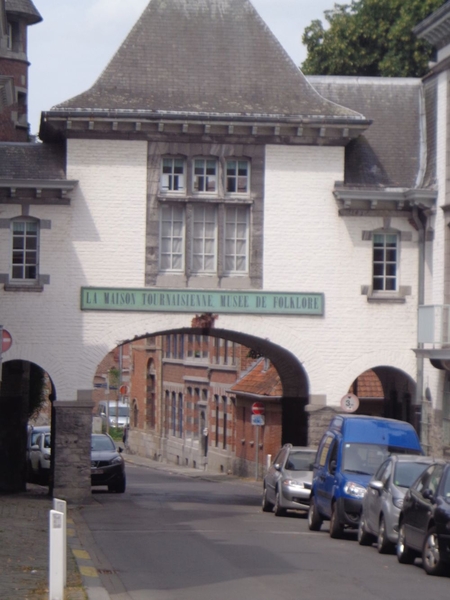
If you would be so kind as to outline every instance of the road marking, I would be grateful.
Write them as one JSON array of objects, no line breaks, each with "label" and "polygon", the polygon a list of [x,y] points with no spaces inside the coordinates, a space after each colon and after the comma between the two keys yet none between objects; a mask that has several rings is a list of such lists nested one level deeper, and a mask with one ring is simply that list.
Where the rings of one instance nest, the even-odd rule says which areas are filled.
[{"label": "road marking", "polygon": [[76,558],[90,560],[90,556],[88,552],[84,550],[74,549],[72,551]]},{"label": "road marking", "polygon": [[94,578],[98,577],[98,573],[96,569],[93,567],[84,566],[80,566],[79,569],[81,574],[86,577]]}]

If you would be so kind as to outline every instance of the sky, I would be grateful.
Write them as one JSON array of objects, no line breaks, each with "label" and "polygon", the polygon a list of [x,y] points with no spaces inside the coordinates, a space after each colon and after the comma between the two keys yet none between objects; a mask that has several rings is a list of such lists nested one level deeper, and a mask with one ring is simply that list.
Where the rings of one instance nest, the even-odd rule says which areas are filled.
[{"label": "sky", "polygon": [[[32,134],[38,133],[41,112],[90,88],[106,66],[150,0],[33,0],[44,21],[29,27],[28,56],[31,63],[29,71],[29,97],[28,108]],[[306,51],[301,42],[303,31],[315,18],[323,21],[323,11],[333,8],[334,0],[251,0],[254,6],[296,64],[300,65],[306,57]]]}]

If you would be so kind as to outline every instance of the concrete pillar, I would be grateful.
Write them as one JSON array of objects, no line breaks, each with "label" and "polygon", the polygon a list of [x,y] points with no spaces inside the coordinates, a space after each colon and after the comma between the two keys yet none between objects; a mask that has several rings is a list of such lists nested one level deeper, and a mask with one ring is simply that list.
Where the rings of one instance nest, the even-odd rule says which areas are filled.
[{"label": "concrete pillar", "polygon": [[90,480],[91,466],[91,442],[93,402],[89,399],[90,391],[79,394],[78,401],[54,401],[54,408],[54,449],[53,496],[67,501],[72,504],[86,503],[91,500],[91,484]]}]

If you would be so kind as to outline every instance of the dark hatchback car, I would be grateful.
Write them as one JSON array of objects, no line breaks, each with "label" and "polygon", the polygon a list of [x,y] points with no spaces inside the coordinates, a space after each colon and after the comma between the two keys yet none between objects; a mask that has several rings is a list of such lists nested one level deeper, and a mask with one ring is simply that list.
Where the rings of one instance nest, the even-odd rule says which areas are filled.
[{"label": "dark hatchback car", "polygon": [[93,434],[91,438],[91,486],[107,486],[110,492],[124,493],[126,488],[125,466],[123,457],[121,456],[122,448],[116,449],[115,443],[109,435],[105,434]]},{"label": "dark hatchback car", "polygon": [[450,463],[437,461],[426,469],[426,470],[409,489],[405,495],[399,519],[399,535],[397,545],[397,558],[400,563],[412,564],[417,556],[421,556],[425,571],[431,575],[439,575],[450,568]]}]

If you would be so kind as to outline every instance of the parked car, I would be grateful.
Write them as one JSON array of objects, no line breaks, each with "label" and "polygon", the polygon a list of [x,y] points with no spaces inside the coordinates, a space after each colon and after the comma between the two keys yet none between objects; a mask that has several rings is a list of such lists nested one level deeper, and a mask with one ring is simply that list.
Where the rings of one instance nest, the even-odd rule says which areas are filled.
[{"label": "parked car", "polygon": [[312,470],[316,452],[314,448],[299,447],[288,444],[281,448],[264,478],[263,487],[262,509],[265,513],[273,510],[276,516],[285,515],[287,510],[299,510],[308,511],[312,479]]},{"label": "parked car", "polygon": [[97,413],[102,419],[102,429],[105,433],[107,426],[107,422],[111,428],[112,427],[123,428],[129,425],[130,419],[129,420],[130,411],[128,403],[122,400],[112,400],[110,401],[100,401],[97,408]]},{"label": "parked car", "polygon": [[412,564],[417,556],[421,556],[424,569],[429,575],[439,575],[450,569],[450,464],[442,461],[436,461],[427,468],[405,494],[403,504],[399,519],[399,533],[397,545],[397,558],[400,563]]},{"label": "parked car", "polygon": [[28,477],[29,481],[36,482],[40,484],[47,484],[49,481],[50,468],[51,462],[51,436],[50,432],[41,432],[36,434],[36,436],[32,435],[32,439],[33,443],[30,448],[29,457],[29,470]]},{"label": "parked car", "polygon": [[388,455],[394,453],[423,454],[419,439],[412,425],[406,422],[378,417],[372,417],[361,415],[335,415],[320,443],[315,463],[310,505],[308,515],[308,523],[310,530],[319,530],[324,520],[330,520],[330,537],[341,538],[345,528],[358,528],[363,498],[370,479]]},{"label": "parked car", "polygon": [[36,444],[36,439],[40,433],[50,433],[51,429],[50,426],[36,426],[28,425],[27,432],[27,440],[26,457],[27,477],[27,481],[31,481],[33,476],[31,468],[30,455],[31,451],[31,447]]},{"label": "parked car", "polygon": [[362,502],[362,509],[358,532],[358,542],[362,545],[371,545],[375,540],[378,552],[384,553],[394,550],[398,537],[398,521],[403,502],[404,496],[407,490],[434,460],[430,457],[411,455],[398,455],[394,454],[384,461],[370,481]]},{"label": "parked car", "polygon": [[112,438],[107,434],[92,434],[91,439],[91,486],[107,486],[110,492],[124,493],[126,488],[126,484],[125,465],[123,457],[121,456],[122,448],[117,448]]}]

